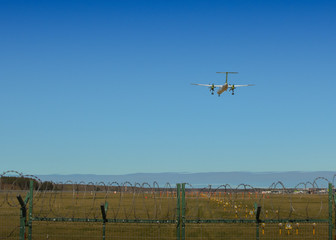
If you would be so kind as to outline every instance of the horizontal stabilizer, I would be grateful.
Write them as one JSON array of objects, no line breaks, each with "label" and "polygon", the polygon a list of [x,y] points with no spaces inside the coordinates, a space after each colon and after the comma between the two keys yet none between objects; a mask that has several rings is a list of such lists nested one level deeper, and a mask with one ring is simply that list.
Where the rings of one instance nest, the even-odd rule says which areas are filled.
[{"label": "horizontal stabilizer", "polygon": [[215,72],[217,73],[221,73],[225,74],[223,73],[227,74],[228,73],[233,74],[237,74],[239,72]]}]

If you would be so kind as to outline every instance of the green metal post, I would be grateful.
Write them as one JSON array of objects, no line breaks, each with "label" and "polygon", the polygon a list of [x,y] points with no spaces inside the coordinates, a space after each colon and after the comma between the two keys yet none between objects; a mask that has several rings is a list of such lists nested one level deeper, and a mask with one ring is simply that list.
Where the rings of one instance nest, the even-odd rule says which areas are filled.
[{"label": "green metal post", "polygon": [[185,240],[185,213],[186,209],[185,198],[185,183],[182,183],[182,240]]},{"label": "green metal post", "polygon": [[24,240],[25,238],[25,233],[26,217],[26,207],[25,203],[22,199],[20,195],[18,195],[17,198],[21,206],[20,211],[20,233],[19,238],[20,240]]},{"label": "green metal post", "polygon": [[104,220],[103,225],[103,240],[105,240],[105,235],[106,237],[105,233],[106,235],[106,224]]},{"label": "green metal post", "polygon": [[33,192],[34,184],[33,180],[30,180],[30,184],[29,201],[29,205],[28,222],[28,240],[32,240],[32,221],[33,215],[32,217],[33,205]]},{"label": "green metal post", "polygon": [[329,220],[328,218],[329,226],[329,240],[332,240],[333,225],[332,218],[332,200],[333,190],[332,183],[329,183],[328,189],[329,211]]},{"label": "green metal post", "polygon": [[181,219],[180,202],[180,194],[181,184],[177,184],[177,225],[176,234],[177,240],[180,240],[180,227]]},{"label": "green metal post", "polygon": [[20,240],[24,240],[25,230],[25,217],[23,216],[24,214],[23,215],[23,210],[21,207],[20,212],[20,234],[19,238]]},{"label": "green metal post", "polygon": [[260,238],[259,227],[260,229],[259,224],[259,222],[257,222],[256,225],[256,239],[259,240]]}]

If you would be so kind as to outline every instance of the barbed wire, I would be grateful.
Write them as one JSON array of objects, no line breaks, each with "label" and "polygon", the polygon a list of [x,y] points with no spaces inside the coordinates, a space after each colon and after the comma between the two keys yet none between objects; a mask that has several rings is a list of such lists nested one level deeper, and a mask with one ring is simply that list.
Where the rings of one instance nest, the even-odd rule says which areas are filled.
[{"label": "barbed wire", "polygon": [[[108,204],[107,217],[114,219],[165,219],[174,220],[177,213],[177,197],[176,188],[167,183],[161,188],[158,182],[149,183],[113,182],[75,182],[70,180],[63,182],[43,181],[36,176],[24,174],[10,169],[0,174],[0,208],[16,208],[20,207],[16,198],[18,194],[25,196],[29,193],[29,183],[22,184],[18,179],[28,178],[34,180],[34,216],[48,218],[101,218],[100,204]],[[185,183],[186,205],[186,218],[195,219],[207,219],[224,218],[251,219],[255,218],[255,205],[261,206],[261,215],[264,219],[299,218],[305,219],[318,218],[327,218],[328,212],[328,183],[335,183],[336,173],[330,182],[326,177],[317,177],[311,182],[300,182],[292,188],[287,187],[280,181],[273,182],[268,188],[258,188],[248,184],[242,183],[236,186],[224,184],[214,188],[210,185],[202,188],[194,187],[190,183]],[[17,177],[10,183],[6,183],[5,177]]]}]

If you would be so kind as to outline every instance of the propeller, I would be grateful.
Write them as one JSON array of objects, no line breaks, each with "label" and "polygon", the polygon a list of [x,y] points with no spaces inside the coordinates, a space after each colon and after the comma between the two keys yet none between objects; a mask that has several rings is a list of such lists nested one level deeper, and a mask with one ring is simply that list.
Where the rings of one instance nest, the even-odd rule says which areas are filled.
[{"label": "propeller", "polygon": [[211,85],[209,88],[212,95],[214,95],[214,91],[215,87],[214,84],[210,84],[209,82],[209,85]]},{"label": "propeller", "polygon": [[235,87],[234,84],[233,84],[230,89],[229,91],[232,91],[232,95],[234,95],[234,91]]}]

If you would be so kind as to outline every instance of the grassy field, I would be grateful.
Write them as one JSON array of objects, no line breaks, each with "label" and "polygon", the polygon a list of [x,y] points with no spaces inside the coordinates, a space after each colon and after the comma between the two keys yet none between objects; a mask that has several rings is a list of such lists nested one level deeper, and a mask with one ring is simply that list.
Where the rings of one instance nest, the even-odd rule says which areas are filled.
[{"label": "grassy field", "polygon": [[[132,189],[121,191],[71,191],[67,188],[60,191],[42,191],[34,192],[33,220],[33,239],[102,239],[103,222],[70,222],[71,218],[92,219],[102,219],[100,205],[108,202],[107,218],[112,220],[139,221],[136,223],[106,223],[106,239],[176,239],[176,234],[177,202],[176,193],[171,189],[162,189],[162,191],[151,191],[151,189]],[[256,239],[257,230],[261,239],[328,239],[328,223],[312,222],[307,223],[301,222],[297,225],[298,220],[312,219],[319,220],[328,219],[328,194],[264,194],[253,192],[210,192],[195,190],[186,191],[185,217],[186,221],[185,227],[186,239]],[[18,239],[19,233],[19,223],[20,209],[16,196],[19,194],[25,197],[28,191],[6,190],[0,192],[0,239]],[[213,221],[228,220],[256,220],[254,207],[256,202],[261,206],[260,219],[267,221],[263,226],[261,222],[258,229],[255,222],[247,223],[217,223]],[[283,221],[271,223],[266,220],[288,219]],[[47,217],[50,221],[37,221]],[[58,218],[64,218],[64,222],[58,222]],[[151,223],[145,223],[146,220],[156,220]]]}]

